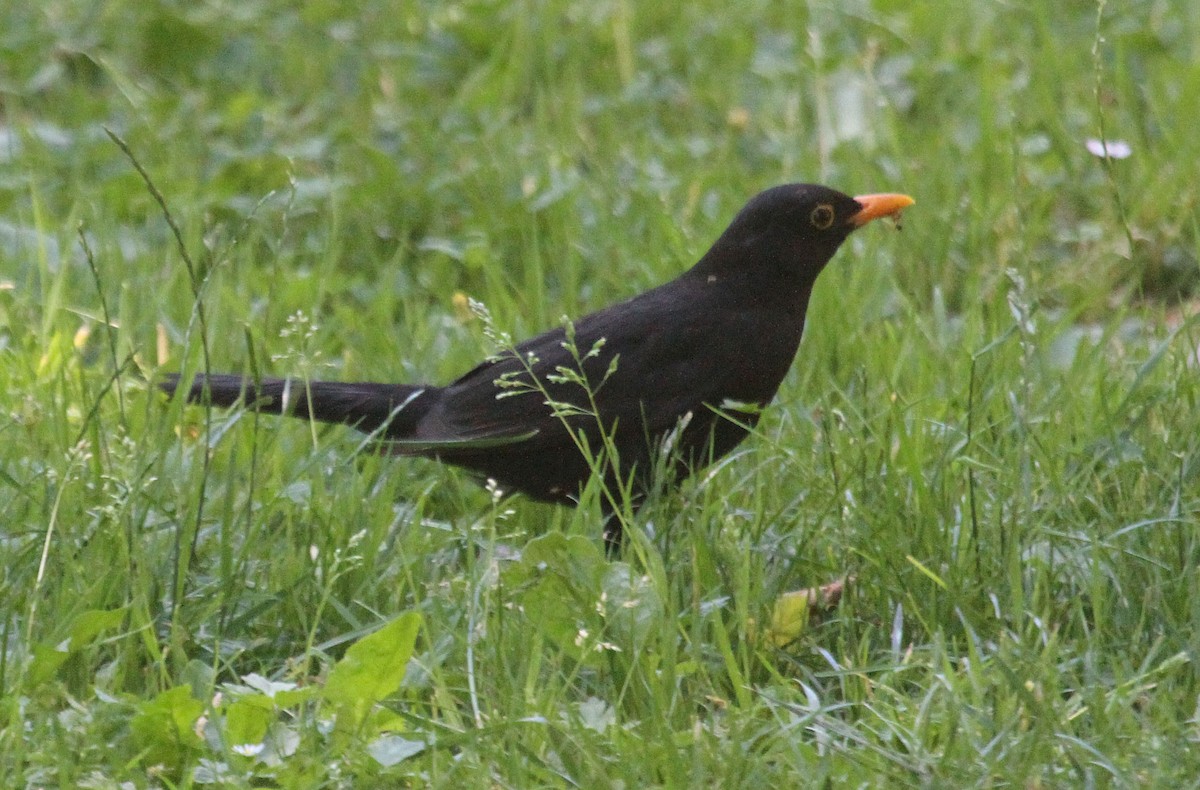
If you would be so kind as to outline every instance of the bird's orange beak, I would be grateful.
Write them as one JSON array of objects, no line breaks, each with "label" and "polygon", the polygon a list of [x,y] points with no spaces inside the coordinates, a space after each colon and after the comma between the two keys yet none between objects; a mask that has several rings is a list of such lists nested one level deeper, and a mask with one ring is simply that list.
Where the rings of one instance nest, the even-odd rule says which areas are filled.
[{"label": "bird's orange beak", "polygon": [[915,200],[907,195],[894,193],[882,193],[857,196],[853,199],[863,207],[860,211],[849,218],[848,222],[855,227],[859,227],[873,220],[883,217],[893,217],[898,219],[902,210],[914,204]]}]

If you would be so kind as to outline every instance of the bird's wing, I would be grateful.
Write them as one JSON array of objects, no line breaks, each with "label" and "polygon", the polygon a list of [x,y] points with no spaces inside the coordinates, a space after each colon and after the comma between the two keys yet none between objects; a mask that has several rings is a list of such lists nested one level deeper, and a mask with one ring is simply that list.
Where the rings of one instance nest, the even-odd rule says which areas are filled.
[{"label": "bird's wing", "polygon": [[573,326],[574,349],[568,348],[568,330],[559,327],[520,344],[512,353],[484,362],[447,387],[439,405],[424,418],[415,439],[429,441],[510,440],[534,445],[564,441],[567,423],[587,430],[599,425],[595,415],[600,414],[607,429],[615,425],[655,435],[670,430],[686,412],[719,407],[727,398],[766,402],[773,394],[793,355],[789,353],[782,371],[762,383],[750,351],[736,346],[739,338],[755,340],[755,327],[746,326],[751,311],[727,310],[679,280],[581,319]]}]

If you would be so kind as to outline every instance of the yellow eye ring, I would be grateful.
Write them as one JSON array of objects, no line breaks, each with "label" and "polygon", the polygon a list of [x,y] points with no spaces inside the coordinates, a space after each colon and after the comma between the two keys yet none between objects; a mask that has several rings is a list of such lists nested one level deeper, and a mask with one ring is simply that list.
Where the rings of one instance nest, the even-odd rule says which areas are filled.
[{"label": "yellow eye ring", "polygon": [[833,224],[834,216],[833,208],[827,204],[822,204],[814,208],[810,216],[810,221],[813,226],[819,230],[823,230],[827,229]]}]

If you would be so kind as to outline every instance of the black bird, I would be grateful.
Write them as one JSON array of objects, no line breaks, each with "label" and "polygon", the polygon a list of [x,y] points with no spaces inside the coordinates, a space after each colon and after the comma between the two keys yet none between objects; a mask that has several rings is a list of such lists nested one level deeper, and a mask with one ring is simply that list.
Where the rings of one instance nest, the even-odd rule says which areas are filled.
[{"label": "black bird", "polygon": [[[742,441],[773,397],[797,353],[811,291],[819,273],[852,231],[877,217],[896,216],[915,201],[902,194],[882,194],[851,197],[819,185],[791,184],[770,188],[751,199],[700,260],[676,279],[528,340],[481,363],[447,386],[264,379],[256,382],[238,375],[200,375],[191,381],[186,398],[227,408],[243,400],[250,409],[354,426],[387,442],[395,453],[436,458],[494,480],[501,491],[518,491],[539,500],[573,504],[595,469],[602,470],[606,486],[601,505],[609,516],[604,533],[611,549],[620,543],[620,524],[611,515],[618,507],[623,483],[635,506],[648,492],[665,445],[671,445],[669,468],[676,480],[722,456]],[[169,394],[178,389],[180,377],[172,374],[158,385]]]}]

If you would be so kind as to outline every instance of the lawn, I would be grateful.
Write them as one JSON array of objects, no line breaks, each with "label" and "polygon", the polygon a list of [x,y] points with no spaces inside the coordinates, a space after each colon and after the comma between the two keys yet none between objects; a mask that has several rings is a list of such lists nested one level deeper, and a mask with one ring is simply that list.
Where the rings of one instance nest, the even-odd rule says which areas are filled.
[{"label": "lawn", "polygon": [[[1196,786],[1200,779],[1200,134],[1200,4],[1183,0],[1048,3],[752,2],[641,3],[213,0],[201,3],[53,0],[0,7],[0,787],[929,787]],[[693,264],[751,194],[789,180],[916,197],[900,233],[879,222],[853,235],[818,282],[798,360],[755,434],[725,461],[644,506],[624,555],[605,558],[595,486],[574,511],[506,496],[436,462],[388,456],[350,429],[186,405],[151,386],[165,372],[207,370],[354,380],[447,382],[496,349],[497,332],[519,339],[661,283]],[[763,629],[781,593],[850,578],[844,597],[784,643]]]}]

